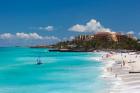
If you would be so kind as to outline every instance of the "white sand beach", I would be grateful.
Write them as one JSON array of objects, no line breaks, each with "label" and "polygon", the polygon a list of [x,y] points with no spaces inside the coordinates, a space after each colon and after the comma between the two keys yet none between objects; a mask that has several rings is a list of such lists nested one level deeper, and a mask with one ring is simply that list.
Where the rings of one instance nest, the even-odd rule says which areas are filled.
[{"label": "white sand beach", "polygon": [[139,63],[140,59],[140,54],[135,53],[137,52],[121,53],[117,53],[113,52],[115,53],[108,53],[102,56],[102,60],[105,60],[101,62],[105,62],[104,74],[103,77],[105,78],[109,78],[110,80],[110,82],[112,86],[110,90],[109,89],[109,93],[140,93],[140,61]]}]

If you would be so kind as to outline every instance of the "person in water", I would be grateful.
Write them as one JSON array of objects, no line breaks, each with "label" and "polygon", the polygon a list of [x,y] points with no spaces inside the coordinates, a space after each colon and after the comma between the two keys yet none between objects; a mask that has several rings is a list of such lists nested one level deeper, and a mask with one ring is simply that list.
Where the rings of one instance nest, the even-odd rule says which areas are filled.
[{"label": "person in water", "polygon": [[39,57],[37,60],[37,65],[43,64],[42,63],[40,59]]}]

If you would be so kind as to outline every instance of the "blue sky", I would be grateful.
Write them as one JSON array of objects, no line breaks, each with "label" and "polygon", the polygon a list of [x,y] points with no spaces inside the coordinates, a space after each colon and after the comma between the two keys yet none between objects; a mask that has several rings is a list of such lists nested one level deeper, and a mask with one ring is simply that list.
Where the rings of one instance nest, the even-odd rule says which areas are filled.
[{"label": "blue sky", "polygon": [[[102,28],[117,32],[132,32],[138,37],[140,26],[139,27],[140,21],[140,1],[138,0],[0,0],[0,46],[23,45],[30,45],[51,43],[58,42],[58,41],[72,38],[74,36],[81,34],[90,34],[96,32],[97,29],[94,29],[98,26]],[[87,24],[93,22],[93,26],[90,26],[91,30]],[[80,24],[77,27],[76,24]],[[95,26],[94,24],[95,21]]]}]

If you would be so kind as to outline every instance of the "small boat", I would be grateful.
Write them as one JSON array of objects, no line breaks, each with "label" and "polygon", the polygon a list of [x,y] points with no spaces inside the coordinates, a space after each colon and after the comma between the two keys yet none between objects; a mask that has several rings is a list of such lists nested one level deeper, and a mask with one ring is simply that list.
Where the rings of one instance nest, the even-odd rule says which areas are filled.
[{"label": "small boat", "polygon": [[40,59],[39,57],[37,60],[37,65],[39,65],[43,64]]}]

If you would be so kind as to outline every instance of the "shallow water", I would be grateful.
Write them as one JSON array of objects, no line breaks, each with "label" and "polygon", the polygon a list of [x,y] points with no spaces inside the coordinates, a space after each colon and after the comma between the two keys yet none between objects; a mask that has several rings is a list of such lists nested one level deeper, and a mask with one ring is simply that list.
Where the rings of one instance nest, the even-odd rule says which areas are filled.
[{"label": "shallow water", "polygon": [[[100,54],[90,53],[83,53],[67,52],[61,53],[63,52],[50,52],[49,53],[47,49],[26,48],[22,48],[11,47],[7,48],[0,48],[0,93],[105,93],[108,87],[106,81],[102,78],[101,77],[103,64],[102,63],[95,60],[93,59],[100,56]],[[43,64],[39,65],[36,65],[36,61],[37,57],[40,57]]]}]

